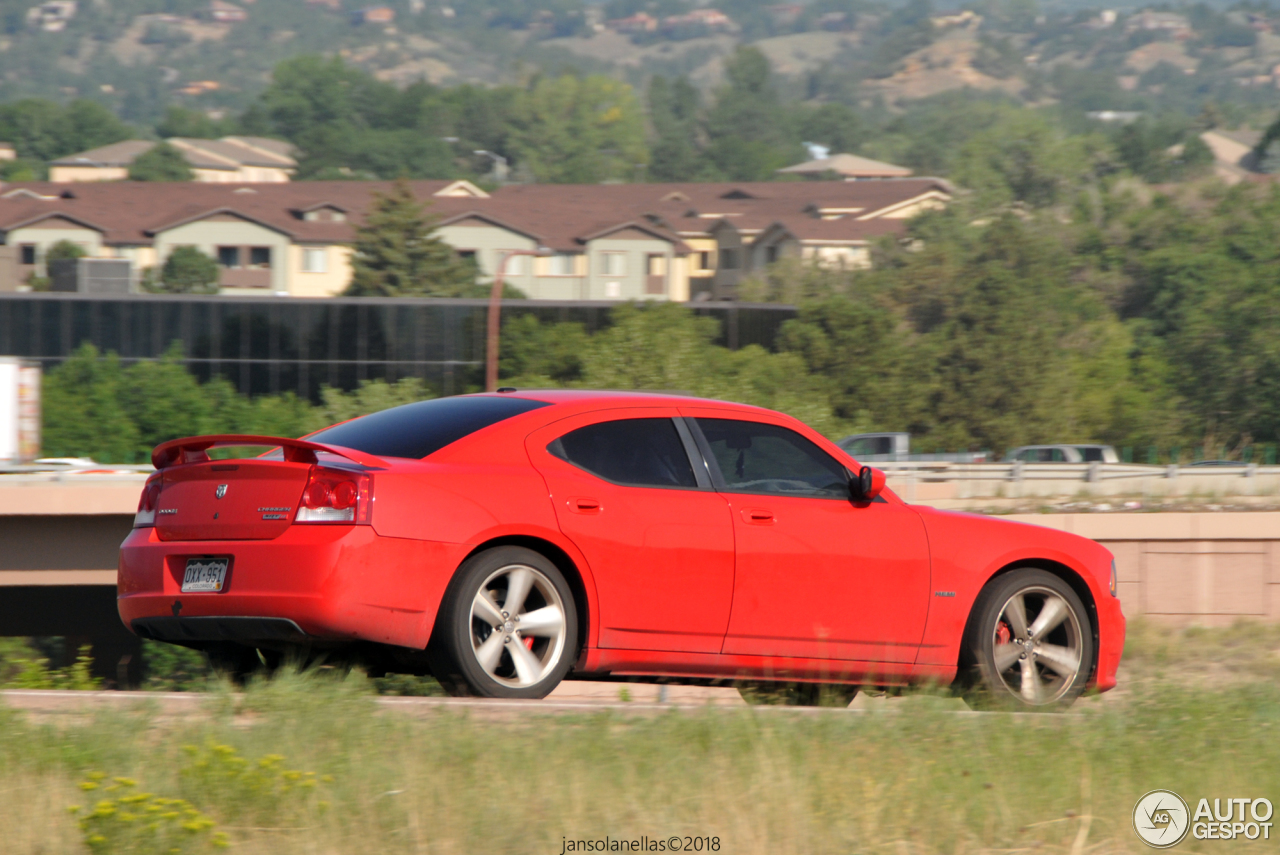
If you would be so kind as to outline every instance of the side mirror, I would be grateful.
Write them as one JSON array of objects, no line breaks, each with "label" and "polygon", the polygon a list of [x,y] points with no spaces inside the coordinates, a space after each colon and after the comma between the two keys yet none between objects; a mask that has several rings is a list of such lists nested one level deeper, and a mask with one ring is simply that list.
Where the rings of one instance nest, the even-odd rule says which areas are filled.
[{"label": "side mirror", "polygon": [[871,501],[878,497],[885,487],[886,479],[885,473],[881,470],[866,466],[863,466],[857,474],[852,478],[850,483],[851,497],[856,501]]}]

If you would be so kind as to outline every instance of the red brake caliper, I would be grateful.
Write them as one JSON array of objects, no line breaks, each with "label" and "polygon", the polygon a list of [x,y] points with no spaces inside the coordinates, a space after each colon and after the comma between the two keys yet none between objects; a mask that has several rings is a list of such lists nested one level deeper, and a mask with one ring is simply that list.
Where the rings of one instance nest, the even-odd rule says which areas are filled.
[{"label": "red brake caliper", "polygon": [[1000,621],[996,629],[995,636],[995,640],[997,644],[1006,644],[1010,642],[1012,638],[1012,631],[1008,624],[1004,621]]}]

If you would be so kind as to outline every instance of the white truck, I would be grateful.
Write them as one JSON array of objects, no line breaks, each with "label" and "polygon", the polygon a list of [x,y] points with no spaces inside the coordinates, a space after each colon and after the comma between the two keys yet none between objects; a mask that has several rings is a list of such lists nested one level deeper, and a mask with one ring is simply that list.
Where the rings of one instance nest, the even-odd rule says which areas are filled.
[{"label": "white truck", "polygon": [[850,435],[837,441],[838,445],[860,463],[893,462],[935,462],[985,463],[992,459],[990,451],[962,452],[915,453],[910,452],[910,434],[906,432],[881,432]]}]

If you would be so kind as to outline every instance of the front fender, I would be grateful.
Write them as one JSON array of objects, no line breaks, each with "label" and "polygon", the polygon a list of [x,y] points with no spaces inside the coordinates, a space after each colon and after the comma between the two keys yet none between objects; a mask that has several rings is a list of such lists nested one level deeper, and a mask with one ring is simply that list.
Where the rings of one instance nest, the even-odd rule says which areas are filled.
[{"label": "front fender", "polygon": [[[1110,600],[1109,584],[1112,554],[1094,541],[1054,529],[978,515],[919,508],[929,541],[932,573],[932,603],[917,664],[956,667],[966,623],[984,586],[1004,569],[1020,565],[1056,565],[1075,575],[1086,586],[1095,607]],[[1100,617],[1096,608],[1093,617],[1095,631],[1100,631]]]}]

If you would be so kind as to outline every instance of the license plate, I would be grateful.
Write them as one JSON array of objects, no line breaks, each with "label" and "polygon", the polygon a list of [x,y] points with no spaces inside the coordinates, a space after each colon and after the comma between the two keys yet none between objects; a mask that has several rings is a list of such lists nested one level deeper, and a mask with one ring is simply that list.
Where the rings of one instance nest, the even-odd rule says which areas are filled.
[{"label": "license plate", "polygon": [[224,586],[226,573],[229,565],[229,558],[192,558],[187,560],[181,589],[181,593],[208,592],[221,592]]}]

